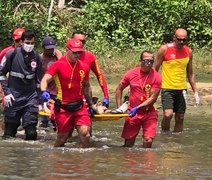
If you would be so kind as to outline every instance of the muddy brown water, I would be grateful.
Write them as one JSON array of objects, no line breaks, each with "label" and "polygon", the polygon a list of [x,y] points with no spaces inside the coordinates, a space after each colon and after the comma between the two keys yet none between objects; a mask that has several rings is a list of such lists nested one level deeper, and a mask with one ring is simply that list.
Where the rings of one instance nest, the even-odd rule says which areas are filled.
[{"label": "muddy brown water", "polygon": [[[53,143],[56,137],[50,126],[48,130],[39,129],[39,140],[34,142],[29,142],[23,141],[23,131],[18,131],[17,138],[10,140],[0,140],[0,180],[19,179],[94,179],[184,179],[212,179],[212,129],[211,106],[205,106],[203,107],[192,107],[188,108],[185,121],[185,128],[183,133],[171,133],[163,134],[160,130],[160,122],[158,125],[157,136],[151,149],[144,149],[141,145],[142,139],[140,133],[133,148],[122,148],[123,140],[120,136],[123,124],[123,118],[117,121],[97,122],[93,122],[93,136],[91,139],[91,147],[87,149],[82,149],[78,148],[78,143],[77,136],[71,139],[64,148],[53,148]],[[161,112],[160,114],[159,123],[161,119]]]}]

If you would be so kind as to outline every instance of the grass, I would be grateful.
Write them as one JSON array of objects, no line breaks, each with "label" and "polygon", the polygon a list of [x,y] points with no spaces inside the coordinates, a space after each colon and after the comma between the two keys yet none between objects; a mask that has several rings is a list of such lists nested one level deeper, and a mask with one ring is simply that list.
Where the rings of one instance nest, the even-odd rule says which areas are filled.
[{"label": "grass", "polygon": [[[106,55],[98,58],[98,60],[106,78],[109,83],[117,82],[116,78],[121,78],[124,74],[125,72],[134,67],[139,65],[139,62],[140,54],[142,50],[138,51],[131,51],[119,53],[112,53],[110,52]],[[211,82],[212,66],[212,53],[208,50],[204,50],[200,49],[198,50],[193,50],[193,68],[198,82]]]}]

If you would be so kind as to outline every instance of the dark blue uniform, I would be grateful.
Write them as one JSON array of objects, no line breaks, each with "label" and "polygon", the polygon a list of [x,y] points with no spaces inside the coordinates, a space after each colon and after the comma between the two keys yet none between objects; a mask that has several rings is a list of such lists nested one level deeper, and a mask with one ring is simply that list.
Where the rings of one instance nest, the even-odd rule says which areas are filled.
[{"label": "dark blue uniform", "polygon": [[[34,51],[27,53],[20,47],[8,52],[2,60],[0,67],[0,80],[5,96],[11,94],[13,95],[15,99],[10,107],[5,107],[4,110],[5,122],[5,126],[10,125],[13,127],[13,132],[9,132],[9,136],[15,136],[17,129],[20,124],[20,120],[22,117],[22,125],[25,130],[26,134],[33,129],[36,133],[36,128],[38,120],[38,95],[37,90],[40,83],[41,77],[41,68],[42,68],[40,56]],[[7,79],[7,73],[9,73],[9,77]]]}]

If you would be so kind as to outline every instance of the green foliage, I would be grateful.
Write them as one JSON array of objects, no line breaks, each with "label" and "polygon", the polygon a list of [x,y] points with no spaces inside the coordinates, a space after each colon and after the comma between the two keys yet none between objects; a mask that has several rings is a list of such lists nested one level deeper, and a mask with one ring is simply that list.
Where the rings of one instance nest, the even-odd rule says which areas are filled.
[{"label": "green foliage", "polygon": [[[212,42],[212,4],[211,0],[130,0],[92,0],[86,1],[74,0],[72,5],[78,8],[82,8],[87,13],[81,13],[65,10],[58,10],[56,6],[56,0],[54,6],[49,23],[48,20],[48,11],[50,4],[50,0],[37,0],[31,1],[27,0],[23,2],[35,3],[33,4],[26,4],[19,6],[22,0],[9,0],[5,1],[0,1],[0,21],[1,25],[0,32],[0,46],[4,46],[11,43],[11,34],[13,29],[20,26],[32,29],[36,32],[38,44],[42,37],[50,34],[57,38],[59,46],[63,47],[67,39],[75,29],[83,29],[88,35],[87,48],[99,54],[113,54],[117,52],[122,52],[126,50],[139,50],[144,48],[155,50],[163,43],[168,42],[172,40],[174,30],[178,27],[183,27],[187,29],[189,34],[189,45],[194,48],[211,48]],[[34,5],[39,3],[39,7]]]},{"label": "green foliage", "polygon": [[180,0],[182,1],[174,0],[145,0],[141,1],[137,0],[133,0],[129,1],[125,0],[120,1],[116,0],[105,1],[97,0],[90,0],[84,7],[87,13],[85,14],[79,14],[77,24],[84,29],[88,34],[91,40],[90,41],[89,47],[96,52],[104,52],[111,51],[112,46],[114,48],[112,51],[120,51],[124,49],[138,48],[141,46],[145,46],[146,48],[153,49],[157,48],[162,43],[172,41],[173,31],[178,27],[183,27],[187,29],[189,33],[189,45],[196,48],[211,47],[212,39],[212,26],[211,22],[212,16],[212,8],[211,1],[207,0]]},{"label": "green foliage", "polygon": [[74,24],[72,20],[72,14],[65,11],[65,10],[58,12],[56,6],[54,6],[51,16],[48,22],[48,9],[50,5],[50,0],[41,0],[34,2],[28,1],[24,1],[27,4],[21,4],[23,1],[16,1],[8,0],[7,3],[0,1],[0,23],[3,25],[0,29],[0,47],[6,46],[12,43],[11,39],[12,31],[17,27],[24,27],[27,29],[32,29],[36,34],[36,39],[38,47],[40,46],[43,37],[47,35],[51,35],[56,37],[59,46],[64,47],[65,41],[67,40],[67,36],[73,29]]}]

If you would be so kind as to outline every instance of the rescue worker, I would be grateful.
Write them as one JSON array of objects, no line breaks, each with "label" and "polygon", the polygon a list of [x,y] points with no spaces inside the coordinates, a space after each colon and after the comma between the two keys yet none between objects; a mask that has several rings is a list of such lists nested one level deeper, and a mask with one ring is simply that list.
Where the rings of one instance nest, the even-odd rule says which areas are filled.
[{"label": "rescue worker", "polygon": [[172,117],[174,116],[175,122],[174,128],[174,132],[182,132],[184,125],[184,118],[186,110],[187,92],[187,83],[188,81],[194,93],[194,97],[196,102],[196,106],[200,104],[200,99],[196,84],[195,74],[193,70],[193,53],[191,48],[186,45],[186,41],[188,40],[188,34],[186,30],[182,28],[176,28],[173,38],[173,42],[168,43],[161,46],[158,50],[155,63],[154,62],[154,67],[156,71],[160,71],[159,70],[161,66],[162,80],[163,78],[162,84],[161,97],[163,112],[163,118],[161,124],[161,128],[163,132],[169,132],[171,124]]},{"label": "rescue worker", "polygon": [[[103,93],[104,97],[102,103],[102,105],[106,107],[107,108],[109,108],[109,95],[108,90],[107,83],[101,69],[100,68],[96,57],[93,53],[89,51],[84,49],[84,50],[81,54],[79,58],[79,60],[85,63],[89,67],[89,71],[92,70],[92,71],[95,75],[98,81]],[[79,30],[77,30],[72,33],[72,38],[74,38],[80,40],[82,43],[84,48],[86,35],[83,31]],[[74,133],[70,131],[70,133],[69,137],[72,137],[72,133]],[[92,126],[91,128],[91,137],[92,135]]]},{"label": "rescue worker", "polygon": [[[90,90],[89,75],[89,69],[86,64],[79,60],[79,56],[83,51],[83,46],[81,41],[76,39],[69,39],[66,44],[67,49],[67,53],[60,59],[52,64],[48,69],[41,82],[41,99],[45,102],[50,100],[50,95],[47,90],[48,84],[54,77],[58,89],[57,98],[55,101],[55,118],[57,129],[57,138],[55,142],[54,147],[63,147],[67,141],[70,133],[75,127],[79,135],[80,141],[80,147],[85,148],[89,147],[90,131],[90,119],[87,108],[89,106],[89,112],[93,115],[92,103],[92,99]],[[88,105],[86,106],[84,101],[84,96]]]},{"label": "rescue worker", "polygon": [[[2,59],[4,57],[6,53],[13,49],[17,47],[20,47],[21,45],[21,39],[22,33],[26,30],[23,28],[18,28],[14,30],[13,33],[12,37],[13,41],[13,44],[3,49],[0,53],[0,63]],[[2,95],[1,100],[3,99],[4,95],[0,84],[0,92]],[[4,130],[4,127],[3,128]]]},{"label": "rescue worker", "polygon": [[[89,70],[92,70],[96,77],[102,90],[104,96],[103,103],[102,101],[103,106],[107,107],[108,109],[109,105],[109,95],[108,90],[107,83],[101,69],[100,68],[97,60],[95,55],[91,52],[86,50],[84,50],[80,56],[79,60],[80,60],[87,64],[89,68]],[[73,38],[75,38],[79,40],[83,43],[83,47],[85,45],[85,41],[86,35],[83,31],[77,30],[73,32],[72,37]]]},{"label": "rescue worker", "polygon": [[136,139],[141,129],[142,129],[143,139],[143,148],[151,148],[154,139],[156,135],[157,124],[158,118],[158,114],[156,110],[153,105],[156,101],[160,92],[161,86],[161,82],[162,82],[160,74],[153,69],[154,57],[153,51],[145,50],[141,52],[140,59],[140,67],[136,67],[130,70],[124,75],[116,89],[116,103],[119,108],[122,103],[122,97],[123,91],[126,87],[130,86],[129,107],[129,117],[126,118],[125,121],[122,133],[122,136],[125,140],[123,147],[133,147]]},{"label": "rescue worker", "polygon": [[23,28],[18,28],[14,30],[13,33],[12,37],[13,41],[13,44],[3,49],[0,53],[0,63],[3,57],[4,57],[6,53],[10,51],[12,49],[17,48],[15,47],[20,47],[21,45],[21,39],[22,33],[26,30]]},{"label": "rescue worker", "polygon": [[[20,119],[22,119],[22,126],[25,130],[25,140],[37,140],[37,135],[36,128],[38,120],[38,97],[37,88],[40,83],[41,75],[41,59],[38,53],[33,50],[35,42],[35,36],[34,32],[30,30],[26,30],[22,35],[21,39],[22,41],[22,46],[17,48],[10,51],[4,56],[0,65],[0,81],[5,95],[4,100],[4,114],[5,126],[3,138],[8,139],[6,138],[15,137],[17,133],[17,129],[20,124]],[[5,76],[8,72],[10,77]]]}]

